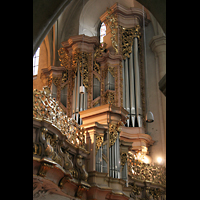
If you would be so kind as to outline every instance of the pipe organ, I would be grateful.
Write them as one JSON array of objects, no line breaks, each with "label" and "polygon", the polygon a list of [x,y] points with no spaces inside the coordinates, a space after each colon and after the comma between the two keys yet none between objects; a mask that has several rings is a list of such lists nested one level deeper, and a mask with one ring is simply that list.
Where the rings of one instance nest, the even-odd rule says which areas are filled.
[{"label": "pipe organ", "polygon": [[[99,43],[99,39],[95,36],[91,37],[84,35],[71,36],[67,41],[62,42],[62,47],[58,51],[60,63],[59,67],[50,66],[48,69],[44,69],[43,73],[46,77],[49,88],[51,88],[52,96],[58,101],[59,105],[68,117],[73,118],[71,122],[85,128],[84,140],[89,155],[85,159],[84,169],[87,169],[88,175],[88,183],[95,187],[100,184],[105,185],[108,183],[109,187],[118,188],[131,187],[140,188],[145,179],[151,182],[155,177],[142,173],[148,169],[153,174],[155,170],[162,171],[163,169],[154,169],[155,165],[144,164],[138,165],[139,161],[135,161],[134,153],[141,152],[144,147],[149,147],[153,142],[150,135],[145,134],[145,123],[144,116],[145,112],[144,73],[142,46],[142,18],[145,13],[140,9],[125,9],[116,3],[100,17],[101,22],[106,24],[106,35],[103,43]],[[165,180],[156,180],[156,184],[165,183]],[[84,151],[80,148],[73,151],[74,152]],[[101,180],[97,185],[96,180]],[[139,182],[135,181],[139,176]],[[65,131],[71,131],[70,129]]]},{"label": "pipe organ", "polygon": [[[96,37],[91,37],[83,35],[73,36],[67,41],[62,42],[62,48],[60,48],[58,52],[60,59],[62,70],[56,71],[53,76],[49,71],[48,85],[51,86],[53,95],[60,103],[61,107],[65,110],[67,115],[70,116],[77,121],[77,123],[82,124],[82,121],[79,115],[79,112],[90,108],[95,107],[109,103],[113,105],[125,108],[128,112],[128,118],[125,126],[130,127],[145,127],[145,119],[144,121],[145,107],[144,78],[144,73],[142,57],[141,23],[140,16],[128,13],[129,17],[134,20],[130,23],[126,24],[121,19],[117,9],[111,7],[105,14],[100,17],[101,21],[105,23],[107,27],[106,29],[107,33],[104,37],[104,42],[99,44],[99,39]],[[85,92],[80,92],[80,87],[85,87]]]},{"label": "pipe organ", "polygon": [[[71,37],[68,41],[62,42],[63,47],[59,49],[58,53],[60,58],[61,65],[58,71],[52,69],[53,73],[49,73],[48,85],[52,87],[52,94],[59,102],[61,107],[65,110],[66,114],[74,119],[78,124],[82,125],[83,123],[79,113],[85,110],[108,104],[119,108],[123,107],[127,111],[128,115],[125,124],[126,127],[145,127],[144,114],[145,113],[143,65],[142,58],[141,21],[139,16],[132,13],[128,13],[130,19],[132,18],[131,23],[125,24],[117,7],[106,10],[108,11],[99,18],[106,24],[106,36],[104,36],[104,42],[99,44],[99,40],[96,36],[92,37],[81,35]],[[114,126],[110,120],[108,131],[98,139],[99,145],[95,152],[95,170],[99,172],[108,172],[110,177],[117,178],[122,178],[127,181],[127,164],[125,163],[122,170],[120,163],[120,150],[119,131],[115,136],[115,140],[111,144],[109,136]],[[83,85],[86,91],[83,91]],[[141,17],[144,14],[140,13]]]}]

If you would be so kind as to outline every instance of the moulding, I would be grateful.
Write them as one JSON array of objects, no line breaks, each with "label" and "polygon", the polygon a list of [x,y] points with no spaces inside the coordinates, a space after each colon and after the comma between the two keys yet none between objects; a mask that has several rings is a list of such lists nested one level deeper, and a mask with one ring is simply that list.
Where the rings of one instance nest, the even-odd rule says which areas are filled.
[{"label": "moulding", "polygon": [[157,53],[157,54],[164,51],[165,53],[166,51],[166,36],[162,35],[156,35],[155,37],[154,35],[149,43],[149,45],[153,52]]},{"label": "moulding", "polygon": [[93,44],[97,46],[99,44],[99,40],[97,36],[92,36],[94,37],[87,36],[83,34],[81,35],[72,36],[66,41],[61,42],[62,46],[66,48],[72,47],[73,45],[74,44],[79,42],[84,43],[82,42],[89,44]]},{"label": "moulding", "polygon": [[[122,5],[118,3],[115,3],[114,5],[110,7],[111,11],[112,9],[114,14],[117,13],[118,17],[118,21],[119,25],[124,26],[122,27],[129,28],[134,27],[134,26],[139,24],[142,28],[143,24],[143,14],[145,18],[145,25],[147,26],[149,22],[149,20],[147,20],[147,16],[146,12],[139,8],[131,7],[132,8],[127,8]],[[106,11],[104,14],[100,16],[100,18],[101,22],[105,22],[108,15],[108,14]],[[126,21],[123,20],[126,19]]]}]

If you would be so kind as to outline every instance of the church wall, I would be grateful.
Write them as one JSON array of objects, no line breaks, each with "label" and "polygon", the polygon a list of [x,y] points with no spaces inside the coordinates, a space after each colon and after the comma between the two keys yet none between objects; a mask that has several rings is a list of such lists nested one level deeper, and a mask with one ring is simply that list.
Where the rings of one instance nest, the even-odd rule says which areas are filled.
[{"label": "church wall", "polygon": [[146,37],[146,49],[147,69],[148,76],[147,79],[148,83],[147,81],[148,98],[148,102],[149,106],[148,106],[147,110],[150,110],[154,115],[154,122],[152,123],[147,123],[147,134],[149,134],[155,142],[154,145],[149,148],[151,158],[152,157],[152,162],[157,162],[157,157],[161,157],[164,161],[165,157],[165,146],[166,148],[164,137],[164,130],[163,123],[161,115],[162,109],[160,99],[160,95],[162,95],[158,85],[159,80],[158,73],[158,67],[155,56],[150,47],[149,44],[150,41],[155,34],[154,33],[153,26],[151,22],[145,27]]}]

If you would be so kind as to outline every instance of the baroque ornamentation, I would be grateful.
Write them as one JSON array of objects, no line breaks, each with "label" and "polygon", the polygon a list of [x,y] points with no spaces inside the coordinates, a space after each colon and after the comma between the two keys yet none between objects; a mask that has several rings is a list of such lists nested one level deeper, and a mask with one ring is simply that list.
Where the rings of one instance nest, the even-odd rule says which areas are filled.
[{"label": "baroque ornamentation", "polygon": [[65,67],[66,69],[70,69],[71,62],[71,58],[67,52],[66,52],[64,48],[61,48],[58,50],[59,60],[61,63],[60,65]]},{"label": "baroque ornamentation", "polygon": [[110,103],[111,104],[115,104],[115,91],[107,90],[104,95],[103,98],[104,98],[103,105],[106,104]]},{"label": "baroque ornamentation", "polygon": [[109,124],[109,135],[110,141],[109,139],[110,143],[109,141],[109,147],[110,147],[115,144],[116,138],[117,140],[118,135],[121,131],[121,126],[125,125],[124,124],[122,121],[120,121],[116,124]]},{"label": "baroque ornamentation", "polygon": [[102,57],[103,56],[103,52],[105,52],[107,44],[103,42],[104,43],[102,43],[97,47],[95,49],[94,57],[93,66],[93,70],[96,71],[100,76],[100,67],[99,62],[98,64],[96,60],[98,57]]},{"label": "baroque ornamentation", "polygon": [[119,155],[121,155],[121,160],[122,170],[124,166],[127,161],[127,153],[125,152],[123,152]]},{"label": "baroque ornamentation", "polygon": [[96,144],[95,149],[96,155],[103,142],[103,136],[96,135]]},{"label": "baroque ornamentation", "polygon": [[[85,129],[78,124],[74,119],[68,117],[62,109],[55,100],[51,98],[50,90],[48,87],[44,87],[43,91],[38,91],[37,89],[33,91],[33,118],[44,120],[48,121],[58,128],[66,138],[67,141],[77,147],[85,149]],[[50,154],[51,150],[46,148],[46,152]],[[50,144],[50,138],[49,141],[49,146]]]},{"label": "baroque ornamentation", "polygon": [[83,158],[81,155],[76,155],[74,158],[74,168],[72,169],[72,173],[73,177],[80,181],[83,180],[83,181],[87,181],[88,175],[87,171],[85,169],[85,164],[82,163],[84,163]]},{"label": "baroque ornamentation", "polygon": [[157,164],[148,164],[140,162],[137,159],[136,161],[134,157],[129,151],[127,160],[128,164],[128,173],[131,178],[135,179],[148,181],[159,184],[166,185],[166,168]]},{"label": "baroque ornamentation", "polygon": [[113,14],[113,10],[112,10],[109,8],[107,8],[108,17],[107,15],[106,20],[105,22],[107,26],[108,25],[110,27],[111,31],[111,36],[112,34],[111,41],[112,45],[115,50],[116,54],[118,54],[118,21],[117,14]]},{"label": "baroque ornamentation", "polygon": [[140,194],[142,190],[142,188],[138,186],[134,183],[132,185],[132,192],[131,196],[133,196],[140,195]]},{"label": "baroque ornamentation", "polygon": [[125,28],[121,26],[119,26],[120,35],[121,39],[120,38],[121,43],[120,46],[122,53],[124,61],[127,57],[130,58],[130,55],[132,51],[132,47],[133,43],[135,37],[137,37],[139,42],[138,41],[139,49],[141,45],[140,44],[141,34],[140,29],[141,31],[141,27],[138,25],[134,26],[136,27],[130,28]]},{"label": "baroque ornamentation", "polygon": [[122,39],[121,40],[121,45],[123,58],[125,61],[126,57],[130,58],[130,55],[132,51],[133,40],[134,36],[134,28],[124,28],[121,26],[119,26],[119,29],[121,34],[120,34]]},{"label": "baroque ornamentation", "polygon": [[79,68],[81,75],[83,78],[83,83],[87,91],[89,85],[88,76],[88,65],[90,61],[89,56],[91,56],[91,53],[83,52],[79,50],[81,49],[76,49],[73,55],[72,66],[75,70],[76,73],[78,65],[79,67]]}]

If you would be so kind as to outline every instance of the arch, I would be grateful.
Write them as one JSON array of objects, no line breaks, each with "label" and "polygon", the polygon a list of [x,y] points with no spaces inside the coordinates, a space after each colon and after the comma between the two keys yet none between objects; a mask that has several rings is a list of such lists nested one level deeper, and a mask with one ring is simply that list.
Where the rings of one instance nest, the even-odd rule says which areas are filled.
[{"label": "arch", "polygon": [[[74,0],[34,0],[33,3],[33,54],[34,56],[35,52],[40,45],[43,40],[59,16],[69,4],[70,2],[72,3],[77,2]],[[145,6],[154,16],[157,20],[165,33],[166,35],[166,0],[138,0],[138,2]],[[129,1],[132,2],[132,0]],[[81,1],[83,0],[78,0]]]}]

